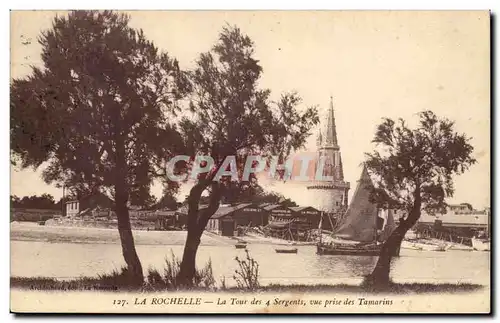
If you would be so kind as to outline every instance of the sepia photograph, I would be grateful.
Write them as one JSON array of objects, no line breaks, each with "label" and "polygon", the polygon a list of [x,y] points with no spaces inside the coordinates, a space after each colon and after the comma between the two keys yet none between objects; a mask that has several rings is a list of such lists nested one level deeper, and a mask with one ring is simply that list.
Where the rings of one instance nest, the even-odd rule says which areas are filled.
[{"label": "sepia photograph", "polygon": [[12,313],[260,314],[368,313],[491,314],[491,30],[492,16],[488,10],[388,11],[230,11],[14,10],[10,12],[10,307]]}]

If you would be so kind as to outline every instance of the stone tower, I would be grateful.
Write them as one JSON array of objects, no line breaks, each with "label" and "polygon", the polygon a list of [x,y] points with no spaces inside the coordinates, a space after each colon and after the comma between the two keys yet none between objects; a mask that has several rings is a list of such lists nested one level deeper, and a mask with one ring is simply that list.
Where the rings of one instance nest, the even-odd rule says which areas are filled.
[{"label": "stone tower", "polygon": [[341,155],[337,137],[334,112],[333,103],[333,99],[331,96],[330,101],[330,105],[328,113],[327,124],[324,135],[320,132],[318,140],[318,159],[324,156],[325,162],[323,172],[324,175],[333,177],[333,181],[316,181],[306,188],[312,192],[312,198],[310,205],[322,211],[333,213],[342,208],[348,207],[348,192],[350,187],[350,183],[345,181],[343,172]]}]

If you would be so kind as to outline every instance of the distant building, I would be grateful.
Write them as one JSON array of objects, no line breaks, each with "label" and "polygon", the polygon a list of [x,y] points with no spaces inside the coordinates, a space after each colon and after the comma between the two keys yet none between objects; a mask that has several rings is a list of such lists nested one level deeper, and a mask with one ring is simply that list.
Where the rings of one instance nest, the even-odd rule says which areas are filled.
[{"label": "distant building", "polygon": [[466,214],[474,211],[474,210],[471,204],[467,203],[463,203],[459,204],[452,204],[448,205],[448,209],[450,213],[451,212],[457,214]]},{"label": "distant building", "polygon": [[160,230],[168,230],[176,227],[180,227],[178,219],[179,217],[176,211],[167,209],[166,207],[161,209],[151,210],[135,211],[135,216],[134,220],[143,223],[147,223],[146,227],[149,229]]},{"label": "distant building", "polygon": [[208,222],[206,230],[209,231],[215,232],[224,236],[233,236],[238,227],[249,227],[264,226],[268,224],[269,212],[260,207],[260,206],[253,203],[241,203],[233,206],[221,206],[212,216]]},{"label": "distant building", "polygon": [[275,208],[280,208],[281,206],[280,204],[268,203],[261,203],[263,204],[259,204],[259,207],[265,210],[265,211],[272,212],[272,210],[277,209]]},{"label": "distant building", "polygon": [[[266,232],[271,236],[283,239],[292,240],[306,241],[310,239],[311,230],[319,228],[320,219],[321,219],[322,212],[310,206],[302,207],[288,207],[279,205],[271,210],[271,219]],[[329,223],[323,222],[324,226]]]},{"label": "distant building", "polygon": [[66,207],[65,210],[65,215],[68,217],[72,217],[76,216],[79,212],[80,208],[80,202],[77,200],[69,200],[65,202]]},{"label": "distant building", "polygon": [[464,211],[470,208],[458,208],[459,212],[457,213],[452,211],[445,214],[438,214],[434,216],[429,214],[423,213],[414,228],[416,234],[422,237],[429,237],[447,240],[471,245],[470,239],[480,233],[490,232],[490,216],[488,211]]},{"label": "distant building", "polygon": [[422,214],[418,222],[420,224],[436,227],[464,228],[477,229],[486,229],[488,225],[489,217],[488,215],[479,211],[474,214],[456,214],[450,213],[442,215],[438,215],[434,216],[426,214]]},{"label": "distant building", "polygon": [[83,214],[92,215],[92,210],[97,210],[102,211],[103,209],[110,210],[114,208],[114,201],[105,195],[101,193],[90,195],[83,197],[79,199],[72,199],[65,202],[65,215],[68,217],[72,217]]},{"label": "distant building", "polygon": [[292,207],[288,208],[292,211],[292,217],[297,220],[307,222],[311,227],[311,229],[315,229],[320,227],[319,226],[321,215],[321,211],[309,206],[304,206],[302,207]]}]

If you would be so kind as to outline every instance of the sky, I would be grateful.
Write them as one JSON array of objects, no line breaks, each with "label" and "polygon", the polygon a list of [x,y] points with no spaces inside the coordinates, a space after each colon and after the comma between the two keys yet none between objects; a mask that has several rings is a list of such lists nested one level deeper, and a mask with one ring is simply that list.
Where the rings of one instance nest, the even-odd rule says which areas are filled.
[{"label": "sky", "polygon": [[[131,11],[131,26],[144,29],[146,36],[162,50],[177,58],[182,68],[191,68],[199,54],[210,49],[225,24],[236,25],[255,42],[256,56],[264,70],[260,85],[271,90],[275,99],[283,92],[295,90],[303,97],[303,107],[317,105],[324,125],[331,95],[334,101],[338,140],[341,149],[345,179],[351,183],[351,194],[360,175],[364,153],[373,150],[372,140],[376,126],[383,117],[400,118],[415,122],[417,113],[424,110],[432,110],[439,116],[448,117],[456,122],[456,130],[467,134],[471,139],[477,163],[466,173],[455,178],[455,194],[450,203],[469,202],[479,210],[490,205],[490,28],[489,12],[484,11],[276,11]],[[35,40],[41,31],[50,28],[55,11],[11,11],[11,78],[20,78],[30,73],[30,65],[40,65],[40,48]],[[46,184],[40,178],[41,171],[11,169],[11,193],[20,196],[47,193],[61,198],[62,190]],[[312,197],[305,194],[303,183],[280,183],[268,187],[304,204]],[[303,150],[315,151],[317,128]],[[162,190],[155,186],[154,193],[159,194]],[[185,187],[179,195],[187,194]],[[24,45],[29,38],[32,44]]]}]

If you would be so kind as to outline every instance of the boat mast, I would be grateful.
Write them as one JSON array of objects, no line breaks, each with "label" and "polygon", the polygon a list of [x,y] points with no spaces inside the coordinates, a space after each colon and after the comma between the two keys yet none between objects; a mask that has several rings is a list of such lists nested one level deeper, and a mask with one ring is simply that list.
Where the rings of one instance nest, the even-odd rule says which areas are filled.
[{"label": "boat mast", "polygon": [[322,244],[322,224],[323,216],[324,212],[322,211],[321,213],[321,217],[319,223],[319,234],[320,232],[319,244]]},{"label": "boat mast", "polygon": [[488,210],[487,213],[487,231],[486,233],[488,238],[490,238],[490,218],[491,210]]},{"label": "boat mast", "polygon": [[63,218],[65,215],[65,186],[63,183],[62,190],[61,207],[62,214],[61,215]]}]

